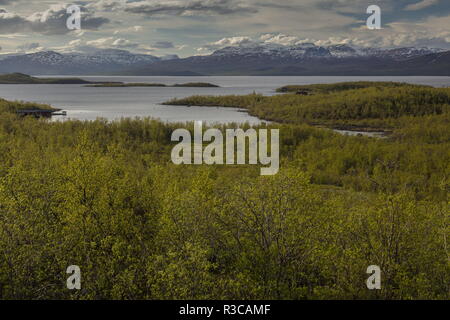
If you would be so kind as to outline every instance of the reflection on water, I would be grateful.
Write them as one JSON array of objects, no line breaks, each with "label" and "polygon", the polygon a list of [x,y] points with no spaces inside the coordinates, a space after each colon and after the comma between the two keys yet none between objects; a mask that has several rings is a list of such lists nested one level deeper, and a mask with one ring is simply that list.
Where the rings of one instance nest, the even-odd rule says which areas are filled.
[{"label": "reflection on water", "polygon": [[356,136],[360,135],[363,136],[378,138],[386,138],[387,136],[386,132],[370,132],[358,131],[340,130],[332,130],[335,132],[339,133],[343,135]]},{"label": "reflection on water", "polygon": [[210,125],[218,123],[237,123],[239,124],[248,123],[252,125],[257,125],[265,122],[244,112],[240,109],[234,108],[215,107],[181,106],[149,106],[150,114],[131,115],[126,111],[112,111],[106,110],[102,111],[90,110],[73,110],[67,109],[67,116],[63,117],[59,116],[52,117],[52,121],[65,121],[70,119],[81,120],[95,120],[99,118],[103,118],[111,121],[118,120],[122,118],[149,117],[166,122],[185,122],[202,121],[206,124]]}]

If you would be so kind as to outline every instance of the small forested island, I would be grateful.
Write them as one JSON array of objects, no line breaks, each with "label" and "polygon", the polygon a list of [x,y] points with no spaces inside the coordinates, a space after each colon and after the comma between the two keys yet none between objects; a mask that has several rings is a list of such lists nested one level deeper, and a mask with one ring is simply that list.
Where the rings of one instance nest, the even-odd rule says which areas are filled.
[{"label": "small forested island", "polygon": [[88,84],[93,82],[88,81],[78,78],[39,78],[20,73],[14,73],[10,74],[6,74],[0,75],[0,84]]},{"label": "small forested island", "polygon": [[209,88],[218,88],[219,86],[209,83],[205,83],[199,82],[201,83],[189,83],[181,84],[169,85],[157,83],[103,83],[86,85],[86,87],[188,87]]},{"label": "small forested island", "polygon": [[220,87],[217,85],[209,83],[197,82],[196,83],[192,83],[178,84],[173,85],[173,87],[206,87],[215,88]]},{"label": "small forested island", "polygon": [[89,81],[78,78],[39,78],[24,74],[20,73],[13,73],[7,74],[0,75],[0,84],[83,84],[87,87],[187,87],[210,88],[216,88],[220,86],[209,83],[205,83],[201,82],[169,85],[157,83],[135,83],[113,82],[107,82]]}]

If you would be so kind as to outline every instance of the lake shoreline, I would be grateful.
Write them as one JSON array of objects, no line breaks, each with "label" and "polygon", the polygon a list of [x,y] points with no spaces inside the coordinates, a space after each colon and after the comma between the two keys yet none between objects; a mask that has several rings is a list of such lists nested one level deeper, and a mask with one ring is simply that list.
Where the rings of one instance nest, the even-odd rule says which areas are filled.
[{"label": "lake shoreline", "polygon": [[[436,87],[450,86],[450,77],[283,77],[262,77],[230,76],[214,77],[138,76],[103,76],[99,77],[80,75],[82,79],[92,82],[154,83],[161,83],[167,85],[172,85],[176,83],[199,82],[207,82],[216,84],[221,88],[157,88],[147,88],[131,87],[114,90],[110,88],[87,88],[82,85],[74,84],[61,85],[51,84],[29,86],[25,85],[0,85],[0,97],[12,101],[16,100],[29,101],[50,105],[68,112],[68,118],[83,120],[94,120],[98,118],[113,120],[123,118],[148,117],[155,118],[170,122],[203,121],[211,123],[215,122],[226,123],[244,123],[248,121],[253,124],[260,123],[260,119],[256,119],[239,110],[211,109],[188,107],[179,108],[162,106],[161,103],[176,98],[180,99],[196,95],[210,95],[215,96],[234,95],[239,96],[251,94],[255,92],[264,96],[271,96],[278,95],[275,89],[287,85],[300,85],[341,82],[346,81],[396,81],[428,85]],[[46,78],[62,78],[75,76],[42,76]]]},{"label": "lake shoreline", "polygon": [[[390,136],[394,132],[385,128],[381,128],[361,126],[361,127],[353,125],[341,125],[337,126],[333,125],[329,126],[325,126],[322,124],[308,124],[314,127],[320,129],[331,130],[334,132],[344,135],[350,135],[355,136],[360,135],[368,137],[379,138],[386,138]],[[162,103],[161,105],[165,106],[169,106],[189,108],[195,107],[202,108],[220,108],[235,109],[236,112],[244,113],[250,116],[255,117],[261,121],[261,123],[271,124],[282,125],[283,123],[271,120],[260,118],[255,115],[251,114],[248,109],[237,107],[211,106],[197,106],[181,105]]]}]

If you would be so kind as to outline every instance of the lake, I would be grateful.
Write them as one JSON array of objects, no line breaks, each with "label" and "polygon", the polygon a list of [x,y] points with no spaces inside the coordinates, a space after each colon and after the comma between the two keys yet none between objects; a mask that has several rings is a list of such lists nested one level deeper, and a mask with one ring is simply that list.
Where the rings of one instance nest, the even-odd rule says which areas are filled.
[{"label": "lake", "polygon": [[84,87],[83,85],[0,85],[0,97],[9,100],[19,100],[45,103],[67,111],[67,117],[53,117],[57,121],[63,119],[93,120],[100,118],[115,120],[125,117],[152,117],[167,122],[203,121],[207,123],[228,123],[232,122],[258,124],[260,120],[238,109],[226,108],[217,108],[173,106],[163,106],[162,103],[174,98],[181,98],[193,95],[238,95],[249,94],[254,92],[266,95],[274,95],[276,88],[286,85],[299,84],[333,83],[347,81],[395,81],[429,85],[437,87],[445,87],[450,86],[450,77],[305,77],[242,77],[222,76],[200,77],[173,77],[151,76],[136,77],[108,76],[82,76],[75,76],[91,81],[106,81],[161,83],[170,85],[178,83],[197,82],[209,82],[220,86],[220,88],[127,87],[119,88]]}]

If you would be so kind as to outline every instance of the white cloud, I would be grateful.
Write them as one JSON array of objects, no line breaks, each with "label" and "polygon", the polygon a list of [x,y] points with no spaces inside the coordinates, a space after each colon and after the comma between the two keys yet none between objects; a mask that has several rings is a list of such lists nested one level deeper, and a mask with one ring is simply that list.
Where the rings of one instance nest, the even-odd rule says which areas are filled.
[{"label": "white cloud", "polygon": [[115,38],[113,37],[107,37],[105,38],[100,38],[95,40],[91,40],[86,42],[87,45],[97,47],[99,48],[104,47],[108,45],[112,45],[112,44],[115,40]]},{"label": "white cloud", "polygon": [[122,29],[116,30],[114,32],[115,35],[119,34],[123,34],[136,33],[140,32],[144,30],[144,27],[142,26],[137,25],[135,26],[134,26]]},{"label": "white cloud", "polygon": [[100,50],[105,49],[109,49],[132,50],[136,52],[147,53],[153,51],[153,48],[139,44],[139,43],[131,41],[127,39],[112,37],[104,37],[100,38],[86,41],[81,39],[76,39],[69,42],[66,45],[52,48],[54,50],[61,52],[69,53],[73,52],[90,53]]},{"label": "white cloud", "polygon": [[90,3],[85,6],[88,8],[92,8],[98,11],[117,11],[122,9],[125,7],[127,0],[98,0]]},{"label": "white cloud", "polygon": [[226,47],[231,46],[236,46],[248,44],[250,44],[254,41],[249,37],[245,36],[238,36],[234,37],[224,38],[215,42],[209,43],[199,49],[199,51],[208,51],[215,50]]},{"label": "white cloud", "polygon": [[69,46],[72,47],[76,47],[82,44],[82,40],[80,39],[75,39],[77,40],[73,40],[69,42]]},{"label": "white cloud", "polygon": [[260,41],[261,39],[264,43],[271,44],[277,44],[281,45],[290,46],[305,42],[303,40],[295,36],[291,36],[283,34],[279,33],[281,34],[265,34],[260,37]]},{"label": "white cloud", "polygon": [[[170,51],[183,50],[182,54],[191,55],[198,47],[203,52],[208,52],[228,46],[259,44],[293,45],[305,43],[313,43],[317,45],[346,44],[362,46],[420,46],[424,45],[450,48],[448,40],[450,36],[450,17],[445,17],[447,0],[374,0],[373,4],[381,5],[383,15],[383,30],[375,31],[367,30],[365,23],[367,5],[373,3],[368,0],[95,0],[82,0],[77,3],[84,3],[82,31],[69,31],[65,26],[64,4],[53,6],[47,10],[42,9],[43,4],[60,2],[52,0],[40,1],[35,0],[19,1],[10,1],[9,5],[3,6],[4,0],[0,0],[0,12],[0,38],[4,52],[13,52],[19,45],[36,42],[48,48],[66,47],[70,40],[79,38],[83,40],[78,46],[87,46],[86,41],[94,41],[106,38],[112,38],[109,42],[92,44],[103,47],[128,48],[132,51],[142,52],[152,50]],[[173,43],[173,48],[165,48],[162,42]],[[70,34],[70,39],[65,38],[65,34]],[[396,11],[404,9],[402,13]]]},{"label": "white cloud", "polygon": [[132,42],[126,39],[122,39],[121,38],[114,40],[114,42],[112,43],[112,47],[117,48],[128,49],[135,48],[139,47],[139,44],[134,42]]},{"label": "white cloud", "polygon": [[421,0],[421,1],[417,3],[411,4],[405,7],[405,10],[413,11],[418,10],[420,10],[436,4],[440,2],[440,0]]},{"label": "white cloud", "polygon": [[[9,12],[4,9],[0,9],[0,33],[18,33],[22,32],[27,33],[39,33],[49,35],[65,34],[72,31],[67,28],[66,23],[68,16],[66,10],[68,6],[67,4],[57,4],[42,12],[36,12],[27,17],[19,15],[15,13]],[[82,29],[95,30],[109,21],[108,19],[95,16],[91,12],[84,10],[82,14]]]},{"label": "white cloud", "polygon": [[142,14],[150,16],[158,15],[159,16],[190,16],[213,15],[226,15],[240,13],[256,13],[258,10],[254,7],[248,5],[243,2],[234,0],[165,0],[161,1],[147,0],[125,3],[124,10],[127,12]]}]

